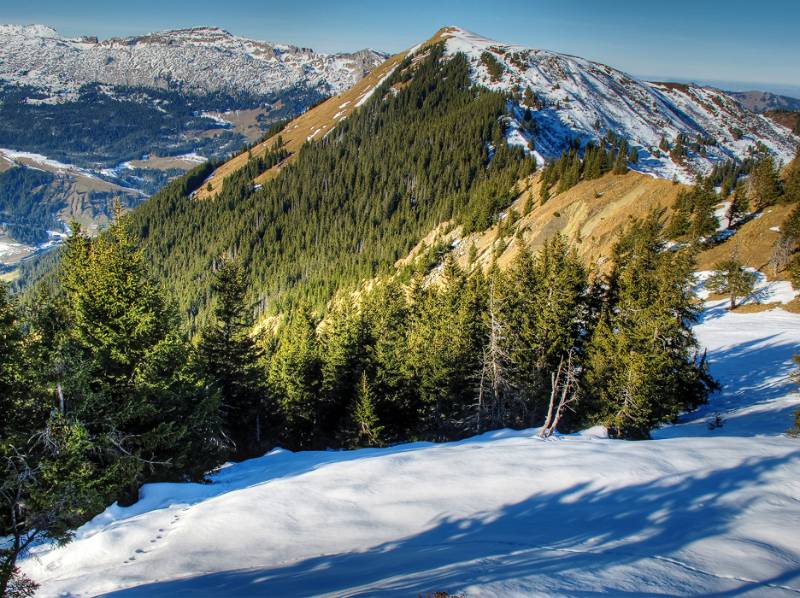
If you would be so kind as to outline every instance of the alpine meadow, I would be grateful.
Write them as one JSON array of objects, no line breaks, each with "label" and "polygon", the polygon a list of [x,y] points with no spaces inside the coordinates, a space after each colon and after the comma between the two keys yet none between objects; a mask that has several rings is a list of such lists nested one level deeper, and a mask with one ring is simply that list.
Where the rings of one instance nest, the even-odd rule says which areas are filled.
[{"label": "alpine meadow", "polygon": [[[800,590],[800,164],[799,101],[776,90],[791,87],[795,39],[788,29],[737,14],[718,15],[730,32],[740,32],[739,58],[710,51],[654,7],[627,6],[624,17],[542,1],[539,9],[513,1],[517,22],[500,22],[484,7],[439,3],[380,8],[347,0],[326,26],[298,7],[234,0],[227,16],[206,5],[133,9],[80,0],[71,15],[42,3],[0,12],[0,38],[0,519],[0,596],[425,596],[795,596]],[[642,77],[568,53],[494,41],[460,27],[428,25],[439,14],[519,40],[557,39],[560,48],[591,49],[633,71],[676,75]],[[659,28],[649,57],[636,48],[637,22]],[[767,49],[777,57],[767,70],[751,73],[748,60]],[[682,41],[698,61],[660,51],[663,40]],[[599,34],[622,26],[632,33],[612,48]],[[769,10],[799,17],[798,7],[776,0]],[[69,36],[79,30],[114,31],[117,37]],[[237,31],[191,25],[198,16]],[[705,43],[730,47],[714,27]],[[767,75],[761,86],[729,83]],[[260,41],[292,36],[295,44]]]}]

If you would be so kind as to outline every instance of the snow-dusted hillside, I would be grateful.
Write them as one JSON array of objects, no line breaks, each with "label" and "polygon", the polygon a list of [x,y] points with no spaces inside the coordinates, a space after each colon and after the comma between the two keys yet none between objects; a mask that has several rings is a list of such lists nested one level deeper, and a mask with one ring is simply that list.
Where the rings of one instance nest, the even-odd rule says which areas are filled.
[{"label": "snow-dusted hillside", "polygon": [[[76,542],[61,549],[42,547],[22,564],[26,572],[43,583],[41,596],[268,596],[414,596],[440,590],[474,596],[638,595],[795,596],[800,592],[800,440],[783,434],[800,402],[800,395],[789,379],[791,355],[800,347],[800,316],[780,310],[747,314],[728,313],[720,301],[710,302],[695,332],[709,351],[712,371],[725,387],[708,406],[659,431],[650,442],[609,441],[601,428],[544,441],[533,430],[492,432],[466,441],[436,445],[421,443],[371,450],[292,453],[282,450],[219,470],[211,484],[153,484],[144,487],[142,500],[130,508],[111,507],[78,531]],[[781,284],[772,291],[772,300],[792,298]]]},{"label": "snow-dusted hillside", "polygon": [[[767,146],[780,161],[787,162],[794,156],[798,140],[789,130],[744,108],[739,102],[720,90],[694,85],[645,82],[605,65],[581,58],[549,51],[499,43],[452,26],[443,31],[448,53],[464,52],[471,60],[473,80],[490,88],[515,93],[519,99],[515,103],[516,119],[511,128],[511,140],[522,144],[533,139],[535,150],[543,158],[558,156],[572,139],[579,137],[585,143],[613,131],[639,148],[640,163],[636,169],[656,176],[690,181],[694,172],[707,173],[715,161],[744,157],[760,142]],[[672,144],[678,134],[685,134],[691,143],[701,139],[714,143],[703,145],[705,157],[698,151],[691,152],[685,166],[675,165],[666,153],[657,151],[663,136]],[[485,62],[480,58],[484,52],[490,53],[502,68],[502,75],[493,79]],[[524,107],[531,107],[535,126],[526,128],[521,126]],[[538,107],[523,97],[528,87],[536,94]]]},{"label": "snow-dusted hillside", "polygon": [[0,79],[18,85],[29,85],[52,94],[44,101],[57,102],[72,98],[79,87],[87,83],[99,83],[112,86],[135,86],[174,89],[195,93],[219,92],[264,95],[298,85],[322,89],[328,93],[337,93],[350,86],[385,59],[384,55],[371,50],[340,54],[321,54],[310,49],[240,38],[218,28],[198,28],[161,32],[132,38],[114,38],[102,41],[86,37],[75,39],[63,38],[53,29],[40,25],[0,25]]}]

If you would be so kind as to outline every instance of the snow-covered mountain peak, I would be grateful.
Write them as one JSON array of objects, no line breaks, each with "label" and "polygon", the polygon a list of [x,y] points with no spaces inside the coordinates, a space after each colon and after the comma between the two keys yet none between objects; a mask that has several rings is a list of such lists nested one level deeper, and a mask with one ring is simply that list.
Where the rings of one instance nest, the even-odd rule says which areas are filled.
[{"label": "snow-covered mountain peak", "polygon": [[56,38],[60,36],[54,28],[39,24],[22,25],[8,24],[0,24],[0,36],[8,36],[29,37],[34,38],[38,37],[45,38]]},{"label": "snow-covered mountain peak", "polygon": [[[690,181],[695,173],[707,173],[715,163],[733,158],[744,159],[762,143],[784,164],[794,156],[799,139],[787,129],[744,108],[737,100],[717,89],[695,85],[644,82],[629,74],[600,63],[567,54],[498,42],[457,27],[447,27],[440,31],[448,54],[464,53],[470,61],[473,81],[492,89],[512,93],[515,121],[510,128],[514,142],[528,145],[531,141],[536,154],[543,159],[557,156],[576,138],[583,144],[600,139],[610,131],[626,139],[638,149],[640,161],[636,169],[661,177]],[[672,146],[680,134],[683,143],[691,146],[686,156],[677,164],[663,148],[664,139]],[[532,117],[524,127],[521,119],[529,109]]]},{"label": "snow-covered mountain peak", "polygon": [[225,92],[264,95],[298,85],[322,89],[329,93],[338,93],[350,86],[385,59],[385,55],[368,50],[351,53],[332,54],[318,53],[310,49],[239,37],[217,27],[199,27],[158,32],[139,36],[98,41],[96,37],[64,38],[51,28],[41,25],[0,25],[0,81],[29,86],[63,97],[87,83],[158,88],[175,88],[191,93]]}]

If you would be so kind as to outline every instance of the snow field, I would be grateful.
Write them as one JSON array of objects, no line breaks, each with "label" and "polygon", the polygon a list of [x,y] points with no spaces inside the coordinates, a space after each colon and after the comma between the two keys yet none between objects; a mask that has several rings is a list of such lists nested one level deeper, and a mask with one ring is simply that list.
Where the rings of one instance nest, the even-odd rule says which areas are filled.
[{"label": "snow field", "polygon": [[[61,549],[42,546],[22,564],[26,572],[42,583],[42,596],[172,596],[263,595],[408,596],[440,590],[472,596],[534,596],[614,594],[797,596],[800,584],[800,441],[783,434],[800,404],[800,395],[789,379],[792,355],[800,346],[800,316],[779,309],[753,314],[729,313],[720,302],[709,302],[696,332],[724,389],[706,406],[655,432],[652,441],[630,442],[607,439],[602,427],[544,441],[532,430],[491,432],[464,441],[441,444],[415,443],[382,449],[293,453],[282,450],[217,471],[211,484],[152,484],[144,487],[141,501],[129,508],[111,507],[79,530],[75,542]],[[708,425],[718,413],[722,426]]]}]

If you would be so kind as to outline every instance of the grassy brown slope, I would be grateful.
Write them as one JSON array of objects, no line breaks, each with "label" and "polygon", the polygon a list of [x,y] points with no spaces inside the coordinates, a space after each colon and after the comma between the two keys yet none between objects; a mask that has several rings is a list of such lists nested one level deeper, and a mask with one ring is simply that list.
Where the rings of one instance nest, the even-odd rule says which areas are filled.
[{"label": "grassy brown slope", "polygon": [[[539,175],[532,177],[530,190],[522,192],[512,207],[521,214],[529,197],[536,207],[527,215],[519,219],[512,229],[512,234],[505,238],[506,247],[498,257],[498,264],[503,267],[513,260],[522,246],[537,250],[558,231],[573,243],[586,263],[602,263],[609,258],[618,234],[631,218],[643,217],[655,209],[669,209],[684,186],[633,172],[623,175],[608,174],[599,179],[582,182],[565,192],[555,195],[545,205],[539,205]],[[465,265],[471,244],[475,243],[479,262],[485,267],[492,262],[497,248],[499,224],[481,234],[472,236],[461,243],[456,253],[460,262]]]},{"label": "grassy brown slope", "polygon": [[767,209],[759,216],[742,225],[735,234],[724,242],[701,253],[698,257],[697,270],[712,270],[717,262],[730,257],[735,252],[740,261],[763,272],[770,279],[786,279],[786,272],[775,272],[769,267],[769,263],[775,243],[780,236],[780,227],[794,206],[782,205],[777,205]]}]

